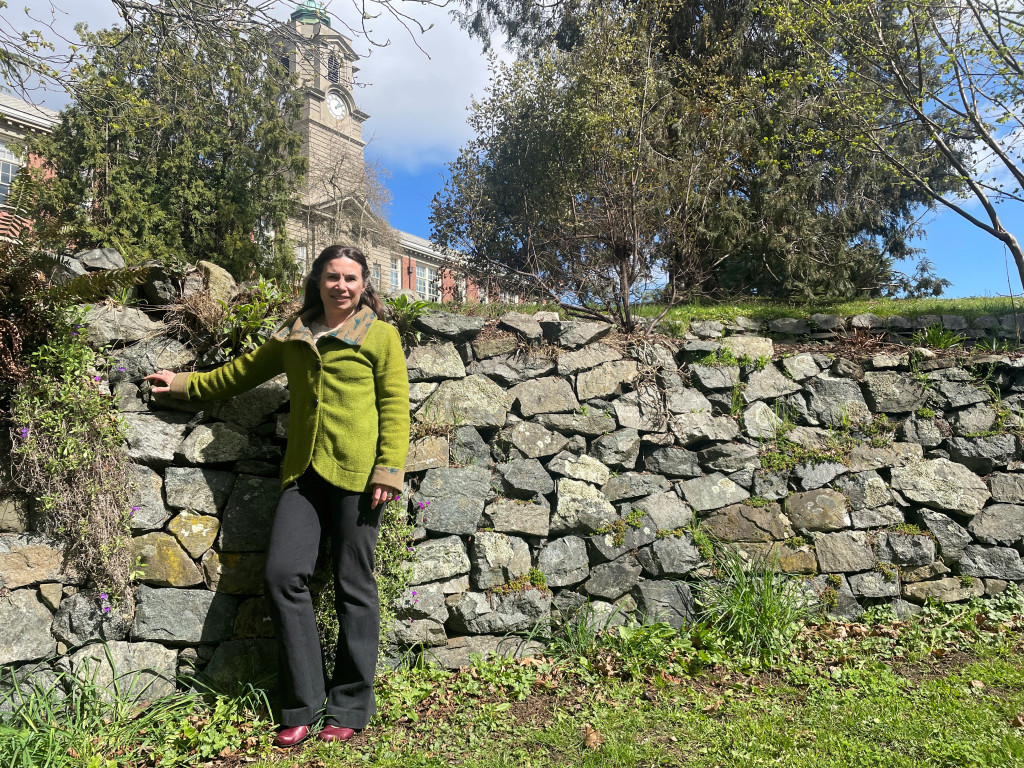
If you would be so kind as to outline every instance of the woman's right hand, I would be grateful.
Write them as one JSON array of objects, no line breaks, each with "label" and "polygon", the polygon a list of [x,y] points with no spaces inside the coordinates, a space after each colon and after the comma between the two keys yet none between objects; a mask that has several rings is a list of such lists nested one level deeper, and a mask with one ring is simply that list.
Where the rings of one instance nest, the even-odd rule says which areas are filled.
[{"label": "woman's right hand", "polygon": [[158,382],[163,384],[163,386],[151,386],[151,392],[155,394],[170,393],[170,385],[176,374],[168,370],[160,370],[143,378],[144,380]]}]

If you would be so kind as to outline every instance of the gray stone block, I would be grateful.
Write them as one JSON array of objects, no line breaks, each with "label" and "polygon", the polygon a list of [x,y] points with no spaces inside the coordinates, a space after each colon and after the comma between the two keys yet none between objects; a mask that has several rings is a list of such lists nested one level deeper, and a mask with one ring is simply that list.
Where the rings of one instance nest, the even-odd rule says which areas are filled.
[{"label": "gray stone block", "polygon": [[[794,527],[804,532],[819,531],[835,531],[850,527],[851,522],[847,507],[847,499],[842,493],[829,489],[820,489],[812,491],[792,494],[785,501],[785,512]],[[779,535],[773,538],[784,538]]]},{"label": "gray stone block", "polygon": [[875,547],[877,556],[879,560],[893,563],[902,567],[915,567],[929,564],[936,559],[937,550],[935,540],[929,536],[913,535],[892,531],[886,532],[882,531],[875,535]]},{"label": "gray stone block", "polygon": [[280,481],[276,478],[268,478],[250,475],[238,475],[223,514],[218,539],[219,549],[223,552],[265,552],[269,543],[270,533],[280,494]]},{"label": "gray stone block", "polygon": [[1010,581],[1019,581],[1024,580],[1024,567],[1019,554],[1016,550],[1003,547],[984,547],[972,544],[965,547],[960,563],[960,572],[965,575],[986,578],[1002,579]]},{"label": "gray stone block", "polygon": [[236,476],[233,472],[187,467],[168,467],[164,474],[164,485],[167,498],[167,506],[177,509],[188,509],[205,515],[215,515],[222,511],[227,503],[235,483]]},{"label": "gray stone block", "polygon": [[709,511],[737,503],[749,497],[749,492],[742,488],[731,480],[716,472],[715,474],[682,482],[680,488],[687,502],[698,512]]},{"label": "gray stone block", "polygon": [[55,613],[51,631],[59,641],[72,648],[81,646],[89,642],[106,640],[110,641],[127,639],[131,628],[130,616],[125,616],[123,607],[113,606],[106,600],[100,599],[100,592],[90,591],[77,593],[63,598]]},{"label": "gray stone block", "polygon": [[8,628],[16,628],[16,631],[5,631],[3,640],[0,644],[0,664],[7,665],[50,657],[56,652],[57,643],[51,633],[52,614],[39,597],[35,589],[17,589],[8,593],[0,602],[0,626]]},{"label": "gray stone block", "polygon": [[1004,504],[993,504],[985,508],[971,520],[967,531],[979,542],[985,544],[1011,546],[1020,543],[1024,540],[1024,505]]},{"label": "gray stone block", "polygon": [[822,573],[846,573],[871,570],[876,562],[875,554],[868,542],[866,534],[860,531],[853,532],[821,533],[815,535],[814,540],[816,555]]},{"label": "gray stone block", "polygon": [[415,585],[429,582],[447,580],[470,573],[470,561],[465,546],[457,535],[439,539],[431,539],[417,545],[412,560],[410,584]]},{"label": "gray stone block", "polygon": [[410,382],[431,381],[449,379],[460,379],[466,377],[466,370],[462,360],[454,345],[449,342],[412,347],[408,354],[406,361]]},{"label": "gray stone block", "polygon": [[688,585],[684,582],[675,581],[642,579],[634,587],[631,594],[637,604],[637,610],[647,621],[667,623],[678,630],[691,623],[695,617],[693,599]]},{"label": "gray stone block", "polygon": [[594,566],[591,570],[589,577],[583,585],[583,591],[592,597],[601,599],[614,600],[629,592],[637,582],[642,569],[640,563],[632,555],[626,555],[619,560]]},{"label": "gray stone block", "polygon": [[137,609],[132,633],[136,639],[156,641],[170,645],[181,644],[217,643],[231,638],[237,610],[237,600],[227,594],[198,590],[172,589],[155,589],[142,585],[136,593]]},{"label": "gray stone block", "polygon": [[653,578],[677,578],[685,576],[702,564],[704,559],[695,545],[689,532],[678,536],[671,536],[655,540],[650,546],[638,550],[636,557],[646,575]]},{"label": "gray stone block", "polygon": [[972,516],[978,513],[990,495],[986,484],[976,475],[962,465],[943,459],[915,461],[905,466],[893,468],[891,486],[910,501],[941,511],[950,511]]},{"label": "gray stone block", "polygon": [[545,576],[549,587],[565,587],[577,584],[584,580],[589,572],[589,562],[585,540],[575,536],[566,536],[548,542],[540,551],[537,558],[537,567]]}]

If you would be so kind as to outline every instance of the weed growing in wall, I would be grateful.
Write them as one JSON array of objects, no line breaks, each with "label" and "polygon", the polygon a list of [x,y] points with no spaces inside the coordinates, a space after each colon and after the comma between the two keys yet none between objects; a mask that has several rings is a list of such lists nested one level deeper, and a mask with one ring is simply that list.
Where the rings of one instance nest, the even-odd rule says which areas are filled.
[{"label": "weed growing in wall", "polygon": [[812,612],[811,602],[797,580],[777,572],[777,557],[773,556],[747,563],[735,549],[722,547],[716,551],[716,579],[703,581],[696,590],[703,620],[718,630],[725,639],[727,647],[743,656],[757,658],[770,663],[779,663],[784,657],[803,622]]},{"label": "weed growing in wall", "polygon": [[403,344],[406,348],[418,344],[421,337],[421,333],[414,328],[414,324],[430,307],[430,303],[423,301],[413,301],[405,294],[401,294],[393,298],[387,297],[384,302],[390,313],[390,321],[397,329]]},{"label": "weed growing in wall", "polygon": [[49,342],[39,347],[29,358],[29,373],[11,399],[12,475],[14,482],[36,498],[37,528],[62,540],[66,544],[69,570],[80,572],[88,580],[115,596],[126,592],[131,577],[129,480],[124,449],[124,428],[109,394],[102,391],[95,353],[80,339],[75,321],[69,326],[56,330]]}]

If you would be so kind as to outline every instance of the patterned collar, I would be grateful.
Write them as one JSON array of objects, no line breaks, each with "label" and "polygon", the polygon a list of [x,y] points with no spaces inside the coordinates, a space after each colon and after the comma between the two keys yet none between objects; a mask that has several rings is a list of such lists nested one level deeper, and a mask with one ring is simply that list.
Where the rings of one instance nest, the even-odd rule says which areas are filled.
[{"label": "patterned collar", "polygon": [[[377,317],[373,310],[368,307],[363,307],[347,319],[343,324],[324,335],[322,338],[334,338],[342,342],[356,347],[361,346],[372,323]],[[302,341],[314,346],[313,335],[310,326],[314,319],[321,314],[321,310],[315,308],[295,317],[293,321],[286,322],[272,337],[281,341]]]}]

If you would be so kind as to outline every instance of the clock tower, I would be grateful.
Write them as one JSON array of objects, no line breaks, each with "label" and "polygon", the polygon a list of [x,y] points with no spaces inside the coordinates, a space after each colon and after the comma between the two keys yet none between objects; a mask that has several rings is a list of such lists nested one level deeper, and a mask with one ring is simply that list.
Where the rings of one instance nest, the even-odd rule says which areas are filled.
[{"label": "clock tower", "polygon": [[288,224],[300,270],[307,268],[320,250],[327,245],[343,241],[356,243],[362,239],[351,223],[365,217],[365,175],[362,124],[369,116],[356,106],[353,94],[353,79],[357,57],[348,38],[332,28],[330,16],[316,0],[302,0],[281,30],[278,41],[282,64],[295,74],[304,97],[300,118],[294,127],[303,139],[309,165],[307,175],[300,191],[300,210]]}]

